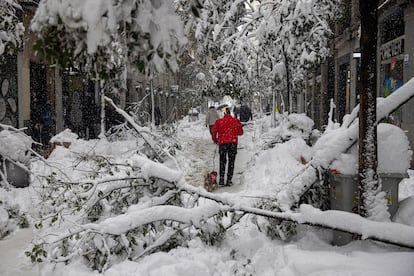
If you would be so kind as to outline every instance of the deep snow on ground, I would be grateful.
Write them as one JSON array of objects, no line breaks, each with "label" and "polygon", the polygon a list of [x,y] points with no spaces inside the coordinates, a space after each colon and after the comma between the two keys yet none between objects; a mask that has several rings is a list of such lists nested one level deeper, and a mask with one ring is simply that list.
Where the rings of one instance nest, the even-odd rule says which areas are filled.
[{"label": "deep snow on ground", "polygon": [[[371,241],[355,241],[341,247],[330,245],[332,234],[330,230],[318,229],[307,226],[301,226],[295,239],[287,242],[272,240],[262,232],[249,220],[244,220],[229,230],[227,236],[219,247],[207,246],[195,238],[185,247],[178,248],[166,253],[162,252],[153,254],[142,259],[138,263],[127,261],[114,265],[102,275],[109,276],[130,276],[134,275],[147,276],[160,275],[183,276],[198,275],[202,276],[255,275],[301,276],[310,275],[348,275],[363,276],[367,275],[378,276],[384,275],[411,276],[414,270],[414,251]],[[259,197],[270,196],[275,192],[283,188],[295,174],[303,168],[301,157],[307,159],[310,155],[310,148],[299,138],[282,144],[278,144],[272,149],[256,154],[263,145],[263,137],[273,131],[259,120],[244,127],[245,133],[239,140],[233,187],[221,188],[214,192],[233,196],[250,201]],[[204,125],[204,120],[202,115],[199,121],[189,122],[185,119],[179,124],[178,137],[182,144],[182,150],[177,157],[178,163],[188,183],[197,186],[203,185],[205,174],[213,169],[218,171],[218,153],[214,156],[215,146],[211,141],[208,130]],[[33,266],[23,254],[28,247],[33,234],[33,229],[20,229],[0,241],[0,276],[39,275],[80,276],[101,275],[90,271],[81,263]],[[35,216],[36,194],[33,187],[17,190],[11,194],[1,191],[4,196],[13,197],[27,214]],[[400,200],[414,195],[414,173],[409,171],[410,178],[403,181],[400,185]]]}]

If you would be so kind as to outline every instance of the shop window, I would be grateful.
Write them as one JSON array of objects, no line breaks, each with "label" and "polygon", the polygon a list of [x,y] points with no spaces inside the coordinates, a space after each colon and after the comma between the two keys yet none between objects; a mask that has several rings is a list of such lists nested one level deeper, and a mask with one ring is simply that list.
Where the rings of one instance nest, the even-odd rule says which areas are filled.
[{"label": "shop window", "polygon": [[[393,58],[390,63],[384,64],[382,65],[383,77],[383,87],[384,97],[388,96],[399,88],[403,85],[403,60],[401,59]],[[390,115],[387,121],[396,125],[400,125],[401,121],[401,110],[397,110],[397,111]]]},{"label": "shop window", "polygon": [[30,122],[29,133],[34,140],[44,145],[47,145],[51,136],[53,135],[53,120],[51,102],[48,96],[47,89],[47,74],[46,65],[32,62],[30,64]]},{"label": "shop window", "polygon": [[380,38],[381,42],[381,44],[383,44],[404,35],[405,31],[404,12],[402,8],[401,7],[397,7],[388,11],[380,25],[381,34]]},{"label": "shop window", "polygon": [[337,103],[337,116],[338,122],[342,123],[343,117],[345,114],[349,113],[349,98],[350,90],[349,92],[350,86],[350,64],[348,63],[344,63],[339,66],[338,92],[336,105]]},{"label": "shop window", "polygon": [[383,84],[384,90],[384,96],[386,97],[403,85],[403,60],[398,60],[395,58],[388,64],[384,64],[384,80]]},{"label": "shop window", "polygon": [[69,68],[69,69],[65,71],[62,77],[63,103],[63,111],[64,127],[69,129],[78,134],[81,138],[90,139],[96,138],[98,134],[100,112],[99,107],[95,101],[94,83],[86,78],[74,69]]}]

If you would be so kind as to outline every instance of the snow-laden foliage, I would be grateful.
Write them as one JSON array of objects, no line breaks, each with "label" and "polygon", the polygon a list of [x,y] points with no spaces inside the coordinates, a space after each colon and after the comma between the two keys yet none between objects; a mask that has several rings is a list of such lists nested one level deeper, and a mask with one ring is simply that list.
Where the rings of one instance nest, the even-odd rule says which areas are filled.
[{"label": "snow-laden foliage", "polygon": [[[0,239],[9,234],[18,228],[24,228],[28,226],[26,215],[14,198],[7,195],[7,192],[14,189],[12,181],[10,184],[9,180],[23,181],[24,179],[29,182],[27,171],[30,171],[31,146],[34,141],[21,130],[5,125],[0,124],[0,153]],[[15,171],[20,174],[24,174],[24,176],[16,175]],[[7,175],[13,171],[13,176]],[[15,183],[20,185],[21,183]]]},{"label": "snow-laden foliage", "polygon": [[[358,122],[357,118],[359,107],[358,105],[350,114],[345,116],[342,125],[338,126],[332,123],[330,128],[327,128],[325,132],[318,140],[314,146],[311,160],[309,161],[303,171],[295,176],[287,187],[279,192],[276,197],[279,205],[282,210],[290,210],[310,188],[313,184],[318,182],[323,174],[338,157],[339,159],[342,153],[346,153],[358,139]],[[390,96],[384,99],[380,99],[377,106],[377,120],[375,124],[384,119],[398,108],[403,103],[414,96],[413,84],[414,86],[414,80],[412,79]],[[378,218],[387,218],[385,200],[384,202],[383,193],[379,193],[379,189],[377,187],[368,191],[372,199],[372,210],[371,214]],[[404,155],[401,160],[408,160]]]},{"label": "snow-laden foliage", "polygon": [[11,161],[19,162],[22,164],[27,165],[30,160],[30,151],[31,147],[34,142],[31,137],[27,136],[22,130],[18,130],[13,128],[9,128],[8,126],[0,124],[0,130],[2,126],[6,127],[0,131],[0,156],[4,159],[13,160]]},{"label": "snow-laden foliage", "polygon": [[204,66],[197,62],[187,55],[183,55],[185,56],[181,56],[180,65],[180,78],[183,84],[184,89],[180,91],[178,96],[180,101],[183,105],[184,110],[188,110],[189,108],[201,105],[205,102],[206,97],[210,97],[214,96],[212,92],[212,75],[208,72]]},{"label": "snow-laden foliage", "polygon": [[18,47],[22,46],[22,39],[24,32],[23,22],[21,22],[21,18],[18,14],[22,9],[16,0],[1,0],[0,3],[0,57],[5,53],[13,53]]},{"label": "snow-laden foliage", "polygon": [[248,49],[251,42],[244,33],[240,33],[240,28],[243,28],[244,21],[248,13],[244,0],[239,0],[235,1],[229,0],[223,1],[203,1],[200,17],[195,26],[193,31],[196,44],[196,54],[208,68],[210,68],[214,83],[214,95],[230,95],[239,97],[248,91],[249,85],[246,79],[248,69],[247,62],[247,58],[250,54]]},{"label": "snow-laden foliage", "polygon": [[271,70],[273,78],[280,78],[280,71],[277,64],[283,63],[285,70],[285,78],[287,90],[287,99],[289,103],[289,94],[295,91],[300,91],[303,81],[310,70],[322,62],[330,55],[329,40],[332,36],[333,32],[331,31],[330,24],[337,12],[337,6],[339,1],[335,0],[324,1],[314,0],[309,1],[297,0],[293,1],[289,0],[276,1],[264,2],[259,5],[257,12],[261,17],[254,34],[258,42],[259,48],[262,52],[261,57]]},{"label": "snow-laden foliage", "polygon": [[304,79],[307,71],[323,61],[330,53],[328,42],[333,33],[330,28],[330,24],[338,10],[337,7],[339,0],[316,0],[306,1],[302,0],[264,1],[251,1],[241,0],[237,1],[199,1],[201,9],[198,20],[187,18],[187,33],[192,34],[191,42],[195,42],[194,51],[212,70],[216,78],[217,89],[229,88],[217,92],[243,96],[253,90],[263,90],[257,84],[276,85],[286,78],[289,85],[294,87],[300,85]]},{"label": "snow-laden foliage", "polygon": [[1,239],[13,232],[19,228],[25,228],[29,227],[29,223],[25,212],[23,211],[18,203],[16,203],[15,199],[8,196],[7,191],[11,189],[10,185],[6,185],[0,181],[0,239]]},{"label": "snow-laden foliage", "polygon": [[320,136],[317,130],[313,129],[314,123],[312,119],[303,114],[291,113],[293,114],[283,113],[275,113],[275,126],[273,129],[271,126],[271,119],[268,117],[263,119],[261,123],[263,129],[266,129],[266,133],[263,133],[262,137],[263,141],[263,149],[273,148],[275,144],[286,142],[292,139],[300,138],[310,144]]},{"label": "snow-laden foliage", "polygon": [[[287,120],[283,121],[278,121],[276,129],[267,129],[267,124],[263,124],[264,133],[262,138],[267,139],[273,138],[274,142],[271,148],[257,154],[252,163],[254,163],[244,175],[244,181],[258,190],[267,190],[250,196],[262,198],[257,207],[275,212],[286,210],[297,212],[302,204],[308,204],[321,210],[331,210],[331,193],[329,169],[337,169],[340,173],[344,172],[336,166],[341,158],[350,146],[350,142],[355,141],[356,136],[350,136],[351,132],[347,127],[357,125],[356,115],[355,111],[346,117],[342,126],[333,124],[316,142],[313,147],[307,146],[299,132],[292,132],[290,137],[284,135],[284,130],[290,124]],[[383,147],[383,168],[389,170],[401,166],[401,170],[394,171],[403,176],[408,167],[411,154],[406,136],[402,130],[395,126],[383,125],[379,124],[382,133],[379,138]],[[277,218],[269,217],[267,218],[255,218],[255,222],[262,231],[267,233],[270,237],[288,240],[296,236],[297,223]],[[390,216],[384,196],[388,188],[382,191],[376,191],[376,203],[370,214],[370,219],[385,222],[389,221]],[[297,126],[308,126],[308,121],[305,116],[301,121],[299,116],[294,116]],[[389,104],[381,103],[381,113],[390,108]],[[356,164],[352,162],[353,170],[351,174],[356,175]],[[283,144],[278,137],[285,137]],[[319,166],[315,166],[318,159],[320,161]],[[287,178],[286,171],[290,171]],[[279,171],[283,166],[283,172]],[[355,181],[352,185],[358,185]],[[346,162],[348,158],[341,161]],[[395,141],[390,143],[390,139]]]},{"label": "snow-laden foliage", "polygon": [[177,53],[186,40],[183,34],[183,27],[180,18],[176,15],[171,1],[130,0],[124,1],[106,0],[102,1],[86,0],[67,1],[43,0],[39,5],[31,25],[32,30],[37,33],[39,39],[35,47],[39,54],[44,55],[51,64],[57,63],[65,67],[74,65],[83,70],[90,73],[94,76],[98,74],[102,77],[111,76],[117,68],[119,62],[129,63],[135,68],[149,75],[168,69],[176,70],[178,68],[177,61]]},{"label": "snow-laden foliage", "polygon": [[[266,189],[266,193],[257,197],[262,198],[256,205],[257,208],[277,212],[282,211],[280,203],[275,196],[281,193],[295,181],[297,175],[303,172],[306,167],[307,162],[311,160],[312,154],[310,145],[315,138],[315,132],[312,128],[314,124],[310,118],[303,114],[289,114],[275,114],[276,128],[271,128],[271,115],[263,118],[260,123],[262,131],[261,138],[257,143],[262,145],[256,154],[257,156],[250,162],[253,163],[244,175],[244,180],[248,183],[253,183],[259,189],[265,189],[267,183],[276,183],[280,181],[282,183],[275,186],[273,190]],[[255,220],[258,227],[272,238],[276,238],[284,240],[288,240],[296,236],[297,230],[296,231],[297,223],[277,218],[259,218]],[[296,203],[292,203],[295,208],[301,204],[311,204],[315,207],[325,210],[329,209],[329,202],[328,198],[329,194],[328,184],[323,176],[317,181],[312,177],[312,181],[316,181],[309,190],[298,198]],[[283,169],[290,172],[288,177],[277,169],[280,164],[296,164]],[[259,174],[261,180],[258,181]]]}]

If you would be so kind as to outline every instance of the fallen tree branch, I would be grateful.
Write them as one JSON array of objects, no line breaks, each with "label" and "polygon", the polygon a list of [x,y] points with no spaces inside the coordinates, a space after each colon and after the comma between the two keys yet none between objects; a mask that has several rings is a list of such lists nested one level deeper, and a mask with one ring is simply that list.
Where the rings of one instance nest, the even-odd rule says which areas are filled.
[{"label": "fallen tree branch", "polygon": [[167,229],[167,230],[163,232],[161,236],[151,245],[138,255],[136,256],[131,260],[136,261],[137,261],[145,256],[146,256],[153,253],[154,252],[159,248],[162,246],[169,240],[177,234],[177,231],[172,229]]},{"label": "fallen tree branch", "polygon": [[[120,237],[128,232],[138,231],[156,222],[165,221],[170,221],[204,230],[206,226],[206,221],[215,216],[219,217],[223,212],[230,212],[256,215],[326,228],[338,230],[359,235],[364,239],[370,239],[410,248],[414,248],[414,232],[412,227],[400,224],[370,221],[357,215],[340,211],[322,211],[306,205],[302,205],[298,212],[277,212],[241,205],[239,200],[230,195],[219,195],[210,193],[199,187],[195,187],[187,184],[181,172],[170,168],[162,164],[150,160],[142,156],[133,156],[121,163],[140,169],[139,176],[145,179],[154,178],[160,179],[170,185],[166,194],[151,202],[146,201],[133,205],[129,205],[127,211],[123,210],[113,216],[94,223],[90,223],[62,228],[63,232],[50,233],[44,237],[43,244],[55,246],[59,243],[64,243],[73,237],[81,236],[85,237],[89,233],[95,233],[101,235],[116,236]],[[174,197],[174,193],[185,192],[196,196],[194,198],[202,197],[212,200],[203,202],[201,206],[190,208],[163,204],[171,204],[168,200]],[[95,187],[100,186],[101,195],[96,195],[98,190],[93,191],[96,196],[89,198],[89,203],[93,204],[115,189],[124,188],[125,183],[104,184],[118,179],[109,177],[95,181],[91,181]],[[150,252],[172,236],[166,234],[146,252]],[[310,165],[306,171],[316,175],[317,171],[310,171]],[[129,176],[122,175],[120,178],[125,181]],[[310,177],[303,174],[303,180]],[[159,187],[156,182],[155,188]]]},{"label": "fallen tree branch", "polygon": [[302,224],[307,224],[346,232],[359,235],[364,239],[368,239],[375,240],[414,249],[414,228],[406,225],[390,222],[378,222],[366,219],[356,214],[335,210],[323,211],[304,204],[299,213],[287,212],[274,212],[252,207],[245,207],[241,206],[235,201],[228,197],[224,197],[216,194],[210,193],[201,188],[186,184],[182,178],[177,184],[180,189],[215,201],[229,207],[229,210],[249,213],[263,216],[296,222]]},{"label": "fallen tree branch", "polygon": [[[296,223],[338,230],[359,236],[363,239],[368,239],[408,248],[414,249],[414,228],[409,226],[396,223],[371,221],[358,215],[346,212],[332,210],[324,212],[309,205],[302,205],[297,212],[278,212],[240,205],[230,197],[210,193],[200,188],[189,186],[183,179],[174,185],[180,190],[212,200],[206,202],[202,205],[194,208],[187,208],[170,205],[163,205],[176,191],[172,190],[160,197],[150,201],[130,206],[125,214],[111,217],[97,223],[91,223],[79,225],[75,228],[67,229],[62,233],[49,235],[43,238],[43,243],[56,246],[56,244],[68,238],[77,236],[82,233],[95,233],[101,235],[110,235],[121,236],[125,233],[146,225],[159,221],[173,221],[202,229],[205,221],[221,212],[230,212],[255,215],[294,222]],[[176,231],[171,231],[160,236],[153,245],[136,258],[149,254],[167,241],[174,235]],[[68,256],[62,258],[66,261],[77,254],[77,249]],[[61,261],[59,256],[55,261]],[[239,216],[236,221],[242,217]]]},{"label": "fallen tree branch", "polygon": [[[131,124],[131,125],[139,136],[142,138],[145,143],[151,150],[157,160],[162,161],[164,160],[159,156],[159,155],[152,144],[141,134],[142,128],[138,126],[132,117],[126,112],[117,106],[116,105],[113,101],[113,100],[105,96],[105,100],[110,103],[117,113],[124,117],[127,122]],[[152,133],[148,133],[150,134],[154,136]]]},{"label": "fallen tree branch", "polygon": [[322,211],[309,205],[301,205],[299,212],[275,212],[252,207],[240,206],[218,195],[201,191],[193,186],[181,186],[181,189],[191,193],[195,193],[200,196],[205,197],[230,207],[228,211],[241,212],[277,219],[285,220],[303,224],[321,227],[328,229],[338,230],[359,236],[363,239],[369,239],[408,248],[414,249],[414,228],[409,226],[392,222],[379,222],[366,219],[356,214],[337,210]]},{"label": "fallen tree branch", "polygon": [[[315,146],[322,143],[321,150],[315,154],[309,162],[309,166],[299,175],[296,176],[289,185],[276,196],[277,201],[281,209],[286,211],[291,209],[310,188],[315,183],[318,181],[318,177],[317,172],[323,170],[327,170],[334,160],[338,157],[339,153],[345,152],[358,141],[359,125],[358,123],[353,123],[355,115],[353,111],[351,119],[338,129],[334,131],[341,131],[342,135],[339,137],[342,139],[341,143],[336,143],[335,151],[329,146],[330,138],[329,132],[320,138]],[[400,88],[387,97],[378,102],[377,107],[377,118],[375,124],[377,124],[387,117],[408,101],[414,97],[414,78],[412,78]],[[335,135],[333,138],[338,139],[339,135]]]},{"label": "fallen tree branch", "polygon": [[296,213],[284,212],[275,212],[254,208],[244,207],[232,208],[233,211],[239,211],[266,217],[271,218],[285,220],[308,225],[322,227],[328,229],[338,230],[352,234],[356,234],[363,239],[369,239],[408,248],[414,249],[414,227],[409,226],[392,222],[380,222],[369,220],[358,215],[344,211],[334,210],[322,211],[309,205],[301,205],[300,212]]}]

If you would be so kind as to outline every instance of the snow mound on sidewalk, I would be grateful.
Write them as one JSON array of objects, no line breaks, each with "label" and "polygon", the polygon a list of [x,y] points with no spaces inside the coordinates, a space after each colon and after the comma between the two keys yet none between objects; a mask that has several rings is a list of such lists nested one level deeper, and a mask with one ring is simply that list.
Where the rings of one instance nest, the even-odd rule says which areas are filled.
[{"label": "snow mound on sidewalk", "polygon": [[255,190],[268,191],[280,188],[280,184],[289,182],[292,176],[296,174],[303,168],[306,161],[310,159],[311,153],[310,148],[302,138],[295,138],[282,144],[276,144],[274,148],[261,152],[256,159],[254,165],[245,172],[245,183],[248,183],[248,190]]},{"label": "snow mound on sidewalk", "polygon": [[[378,173],[394,173],[405,174],[409,168],[412,155],[412,152],[410,148],[408,138],[402,129],[392,124],[382,123],[378,125]],[[351,175],[353,174],[357,174],[358,164],[358,154],[357,145],[354,145],[348,153],[341,153],[338,159],[332,163],[331,168],[336,170],[343,174]]]}]

